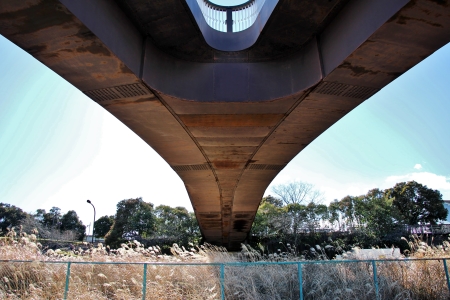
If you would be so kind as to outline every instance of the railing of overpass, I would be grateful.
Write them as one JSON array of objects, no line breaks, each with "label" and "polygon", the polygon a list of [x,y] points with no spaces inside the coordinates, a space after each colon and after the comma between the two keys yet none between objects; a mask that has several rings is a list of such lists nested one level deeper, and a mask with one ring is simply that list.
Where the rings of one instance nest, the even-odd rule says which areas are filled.
[{"label": "railing of overpass", "polygon": [[207,23],[213,29],[223,32],[237,32],[245,30],[254,24],[266,0],[251,0],[237,6],[228,7],[215,4],[207,0],[197,0],[198,4]]},{"label": "railing of overpass", "polygon": [[[450,234],[450,224],[446,224],[432,225],[426,224],[428,225],[406,225],[400,226],[393,230],[393,233],[396,233],[410,235],[437,235]],[[355,232],[364,227],[358,226],[352,226],[341,232]],[[304,234],[308,234],[313,233],[307,228],[301,228],[300,232]],[[333,232],[336,230],[328,229],[316,229],[315,232]]]},{"label": "railing of overpass", "polygon": [[[288,299],[301,299],[314,297],[311,291],[318,284],[310,274],[317,272],[322,273],[337,272],[336,276],[342,277],[342,286],[331,293],[337,296],[346,298],[345,293],[358,293],[366,299],[388,299],[393,286],[415,285],[410,272],[425,272],[430,275],[420,279],[431,281],[426,283],[438,297],[430,295],[432,299],[450,299],[450,282],[447,263],[447,259],[426,259],[337,260],[309,261],[202,263],[147,263],[64,261],[34,261],[0,260],[0,298],[36,299],[34,297],[50,299],[110,298],[131,299],[174,299],[179,297],[193,299],[198,296],[188,293],[193,290],[202,290],[204,295],[199,296],[205,299],[244,299],[246,294],[245,287],[250,288],[256,283],[264,286],[264,275],[269,271],[283,271],[287,276],[274,279],[283,283],[282,288],[290,288]],[[276,285],[272,278],[267,287],[259,287],[261,294],[255,297],[271,297],[265,293]],[[363,291],[352,290],[351,280],[362,281]],[[365,274],[364,278],[357,278],[351,273],[352,265]],[[399,270],[395,279],[387,282],[386,277],[392,276],[393,264]],[[322,282],[320,289],[327,289],[330,283]],[[418,263],[428,266],[425,270]],[[163,285],[161,292],[157,285]],[[408,294],[401,298],[409,299]],[[430,274],[432,267],[434,272]],[[179,273],[184,269],[184,273]]]}]

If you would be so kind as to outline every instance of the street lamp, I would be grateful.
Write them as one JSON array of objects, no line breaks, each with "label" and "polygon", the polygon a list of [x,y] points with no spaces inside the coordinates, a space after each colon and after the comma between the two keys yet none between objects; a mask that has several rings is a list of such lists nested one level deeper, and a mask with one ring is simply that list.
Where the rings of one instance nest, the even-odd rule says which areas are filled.
[{"label": "street lamp", "polygon": [[95,207],[90,200],[87,200],[87,203],[91,204],[94,210],[94,222],[92,226],[93,229],[92,234],[92,243],[94,243],[94,239],[95,221],[96,212]]}]

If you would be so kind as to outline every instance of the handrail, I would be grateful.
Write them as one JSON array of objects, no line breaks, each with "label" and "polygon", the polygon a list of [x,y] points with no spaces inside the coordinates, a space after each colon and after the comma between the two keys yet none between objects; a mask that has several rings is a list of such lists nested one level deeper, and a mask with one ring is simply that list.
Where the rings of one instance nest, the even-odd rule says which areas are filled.
[{"label": "handrail", "polygon": [[256,20],[264,4],[265,0],[251,0],[239,5],[233,6],[223,6],[215,4],[207,0],[197,0],[197,2],[205,19],[207,24],[212,28],[218,31],[225,32],[237,32],[242,31],[250,27]]},{"label": "handrail", "polygon": [[218,31],[227,32],[227,8],[216,5],[206,0],[197,0],[202,13],[205,19],[207,24],[212,28]]},{"label": "handrail", "polygon": [[238,6],[232,8],[233,32],[237,32],[242,31],[250,27],[256,20],[264,4],[265,0],[253,0],[245,6]]}]

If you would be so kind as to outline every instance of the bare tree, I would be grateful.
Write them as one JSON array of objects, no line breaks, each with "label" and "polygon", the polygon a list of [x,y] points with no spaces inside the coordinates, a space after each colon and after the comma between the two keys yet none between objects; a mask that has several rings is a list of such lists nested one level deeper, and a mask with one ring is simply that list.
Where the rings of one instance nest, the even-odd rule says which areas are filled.
[{"label": "bare tree", "polygon": [[323,199],[323,195],[320,190],[316,189],[314,185],[309,183],[295,180],[285,184],[281,184],[277,185],[272,188],[273,192],[282,200],[285,205],[294,204],[301,204],[306,205],[310,203],[320,203]]}]

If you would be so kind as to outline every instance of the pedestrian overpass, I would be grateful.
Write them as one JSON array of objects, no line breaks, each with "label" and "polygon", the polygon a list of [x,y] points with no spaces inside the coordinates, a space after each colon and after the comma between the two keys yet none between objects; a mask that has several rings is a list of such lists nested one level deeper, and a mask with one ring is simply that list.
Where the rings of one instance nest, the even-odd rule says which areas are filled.
[{"label": "pedestrian overpass", "polygon": [[265,189],[289,161],[324,131],[358,105],[438,49],[450,41],[450,0],[251,0],[238,7],[221,7],[204,0],[2,0],[0,4],[0,33],[68,81],[124,123],[161,155],[184,181],[204,238],[209,242],[235,249],[246,238]]}]

